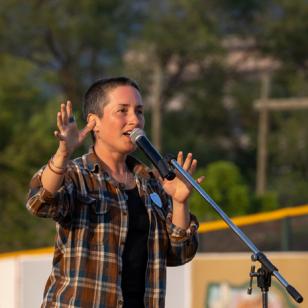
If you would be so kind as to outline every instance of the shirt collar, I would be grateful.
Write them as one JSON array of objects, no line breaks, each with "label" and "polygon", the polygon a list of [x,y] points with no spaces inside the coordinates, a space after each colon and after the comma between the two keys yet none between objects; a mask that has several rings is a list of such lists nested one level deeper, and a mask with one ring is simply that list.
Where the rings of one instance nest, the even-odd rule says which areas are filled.
[{"label": "shirt collar", "polygon": [[82,157],[83,162],[85,169],[89,170],[91,172],[96,172],[98,171],[100,167],[100,163],[98,158],[94,151],[93,147],[92,145],[89,149],[88,153],[84,154]]},{"label": "shirt collar", "polygon": [[[129,170],[139,177],[146,179],[150,178],[151,169],[134,157],[130,155],[128,155],[126,161]],[[92,145],[89,149],[88,153],[83,155],[82,160],[83,158],[85,168],[89,170],[91,172],[99,172],[101,169],[101,172],[106,173],[108,174],[106,170],[104,169],[103,168],[98,157],[95,152],[93,147]]]}]

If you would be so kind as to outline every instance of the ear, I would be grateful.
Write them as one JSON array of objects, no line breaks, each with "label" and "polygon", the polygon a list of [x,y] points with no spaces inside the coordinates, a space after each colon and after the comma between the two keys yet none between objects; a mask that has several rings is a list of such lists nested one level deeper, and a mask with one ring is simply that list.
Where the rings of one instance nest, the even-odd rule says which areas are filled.
[{"label": "ear", "polygon": [[98,128],[99,124],[99,118],[96,114],[90,113],[89,113],[87,117],[87,123],[94,121],[95,121],[95,125],[93,129],[94,133],[95,132],[99,131],[99,126]]}]

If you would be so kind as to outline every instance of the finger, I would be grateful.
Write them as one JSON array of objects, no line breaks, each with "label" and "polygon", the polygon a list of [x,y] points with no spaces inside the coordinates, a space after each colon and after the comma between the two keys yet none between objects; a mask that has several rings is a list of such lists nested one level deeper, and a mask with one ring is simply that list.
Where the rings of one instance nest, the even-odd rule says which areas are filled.
[{"label": "finger", "polygon": [[197,160],[195,159],[193,159],[190,167],[188,171],[189,171],[190,174],[193,174],[196,169],[197,165]]},{"label": "finger", "polygon": [[54,131],[54,133],[55,137],[61,141],[65,140],[64,136],[62,135],[61,134],[59,131]]},{"label": "finger", "polygon": [[182,167],[183,163],[183,152],[181,151],[179,151],[177,157],[177,161]]},{"label": "finger", "polygon": [[65,104],[61,104],[61,110],[62,122],[64,126],[67,125],[68,117],[67,118],[66,106]]},{"label": "finger", "polygon": [[72,115],[73,116],[72,104],[71,101],[68,100],[66,106],[66,110],[67,116],[69,119]]},{"label": "finger", "polygon": [[200,184],[204,181],[205,177],[206,176],[203,176],[199,177],[196,181],[198,184]]},{"label": "finger", "polygon": [[60,131],[64,130],[63,129],[63,125],[62,116],[61,112],[58,112],[57,115],[57,125]]},{"label": "finger", "polygon": [[183,165],[183,169],[186,171],[188,171],[191,165],[192,161],[192,153],[188,153]]},{"label": "finger", "polygon": [[72,105],[71,101],[67,101],[66,108],[67,118],[68,124],[72,124],[77,125],[75,119],[74,115],[73,114]]}]

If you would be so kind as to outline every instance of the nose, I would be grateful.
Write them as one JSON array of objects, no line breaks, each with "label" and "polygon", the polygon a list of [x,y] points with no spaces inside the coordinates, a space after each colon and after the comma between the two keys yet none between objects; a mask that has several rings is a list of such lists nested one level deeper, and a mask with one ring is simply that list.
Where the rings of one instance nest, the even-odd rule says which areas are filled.
[{"label": "nose", "polygon": [[137,111],[134,110],[130,112],[128,121],[129,125],[135,128],[136,127],[143,127],[144,119],[143,114],[141,114]]}]

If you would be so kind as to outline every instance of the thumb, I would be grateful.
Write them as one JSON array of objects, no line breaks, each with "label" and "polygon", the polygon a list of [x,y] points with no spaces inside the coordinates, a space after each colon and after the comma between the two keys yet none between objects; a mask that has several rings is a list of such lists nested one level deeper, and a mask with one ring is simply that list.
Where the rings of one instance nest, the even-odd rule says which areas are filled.
[{"label": "thumb", "polygon": [[93,120],[89,122],[88,122],[86,126],[80,131],[80,139],[83,140],[87,135],[90,131],[92,131],[96,124],[96,122],[97,121]]},{"label": "thumb", "polygon": [[205,177],[206,176],[203,176],[199,177],[196,181],[198,184],[200,184],[204,181]]}]

